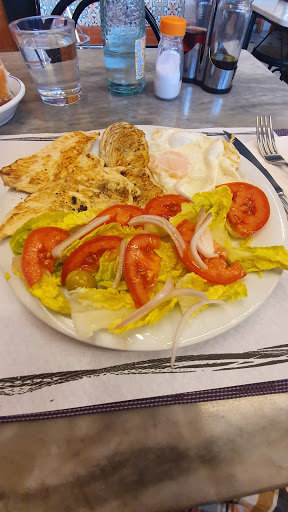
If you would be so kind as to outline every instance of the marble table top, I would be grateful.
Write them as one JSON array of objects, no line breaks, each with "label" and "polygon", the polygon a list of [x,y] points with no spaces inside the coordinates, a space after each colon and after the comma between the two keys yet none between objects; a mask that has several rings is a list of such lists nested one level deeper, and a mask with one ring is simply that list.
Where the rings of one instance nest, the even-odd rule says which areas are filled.
[{"label": "marble table top", "polygon": [[[103,512],[158,512],[170,509],[177,510],[193,504],[227,499],[288,484],[288,451],[287,446],[288,394],[281,394],[202,403],[170,406],[78,416],[68,418],[0,424],[0,500],[2,512],[56,512],[60,511]],[[8,124],[0,128],[0,135],[103,128],[116,121],[126,120],[136,124],[157,124],[183,127],[254,126],[256,114],[273,113],[275,128],[287,127],[288,88],[247,52],[242,52],[232,91],[226,96],[213,96],[203,91],[197,86],[184,84],[180,97],[172,102],[162,102],[153,96],[153,75],[155,50],[148,51],[147,64],[147,85],[142,95],[121,99],[109,95],[105,81],[102,49],[79,51],[83,97],[80,103],[64,108],[49,107],[43,104],[18,53],[0,54],[2,60],[10,72],[23,80],[27,87],[27,92],[14,117]]]},{"label": "marble table top", "polygon": [[156,49],[149,49],[147,59],[146,87],[143,93],[137,96],[119,99],[108,92],[105,77],[103,51],[99,49],[78,51],[79,58],[83,96],[80,102],[63,108],[51,107],[42,102],[21,57],[17,52],[3,53],[0,56],[9,72],[23,81],[26,86],[26,93],[18,108],[15,117],[7,124],[0,128],[0,135],[20,133],[54,132],[61,131],[98,129],[106,127],[113,122],[126,120],[135,124],[174,126],[186,128],[200,128],[221,126],[255,127],[256,114],[273,114],[275,128],[287,128],[287,108],[283,108],[288,102],[288,88],[261,63],[246,51],[242,52],[231,92],[225,95],[215,95],[204,92],[199,86],[182,83],[181,96],[171,101],[158,100],[153,94],[153,77],[155,65]]},{"label": "marble table top", "polygon": [[253,11],[263,16],[269,20],[269,21],[274,22],[283,27],[288,27],[288,5],[287,1],[283,0],[254,0],[252,6]]}]

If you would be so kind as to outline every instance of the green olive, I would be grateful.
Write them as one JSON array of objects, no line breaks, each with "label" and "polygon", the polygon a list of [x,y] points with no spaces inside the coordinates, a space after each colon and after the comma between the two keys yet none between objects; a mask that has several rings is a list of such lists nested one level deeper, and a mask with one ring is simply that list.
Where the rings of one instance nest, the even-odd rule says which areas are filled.
[{"label": "green olive", "polygon": [[68,291],[74,290],[79,287],[93,288],[97,288],[97,282],[94,276],[92,275],[88,272],[83,270],[78,269],[71,271],[67,276],[65,285]]}]

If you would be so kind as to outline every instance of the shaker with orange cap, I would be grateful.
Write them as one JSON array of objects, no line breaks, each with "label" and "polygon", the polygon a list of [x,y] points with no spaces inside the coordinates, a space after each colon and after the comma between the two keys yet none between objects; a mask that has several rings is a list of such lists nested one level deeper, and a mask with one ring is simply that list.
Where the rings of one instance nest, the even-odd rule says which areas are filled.
[{"label": "shaker with orange cap", "polygon": [[154,91],[156,96],[161,99],[168,100],[176,98],[179,94],[181,89],[184,53],[182,40],[186,29],[186,19],[176,16],[165,16],[161,18],[160,27],[161,37],[158,48],[154,81]]}]

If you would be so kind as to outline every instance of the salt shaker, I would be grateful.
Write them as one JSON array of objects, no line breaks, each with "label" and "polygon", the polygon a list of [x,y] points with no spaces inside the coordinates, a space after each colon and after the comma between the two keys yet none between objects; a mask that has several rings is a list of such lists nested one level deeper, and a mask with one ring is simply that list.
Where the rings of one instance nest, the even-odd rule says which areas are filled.
[{"label": "salt shaker", "polygon": [[175,98],[179,95],[181,89],[183,68],[184,53],[183,48],[183,38],[185,34],[186,26],[186,19],[176,16],[165,16],[161,18],[160,27],[161,37],[158,48],[154,81],[154,91],[156,96],[161,99],[167,100],[171,100]]}]

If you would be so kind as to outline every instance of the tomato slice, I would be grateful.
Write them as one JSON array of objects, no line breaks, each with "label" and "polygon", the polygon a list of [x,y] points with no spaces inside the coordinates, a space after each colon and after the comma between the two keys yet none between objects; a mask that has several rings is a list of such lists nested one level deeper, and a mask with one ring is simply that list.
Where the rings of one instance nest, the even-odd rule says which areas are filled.
[{"label": "tomato slice", "polygon": [[[102,224],[108,224],[114,222],[118,222],[122,226],[127,225],[131,218],[142,215],[145,213],[143,209],[139,207],[131,205],[112,205],[98,214],[95,218],[99,218],[103,216],[109,215],[111,219]],[[79,238],[81,239],[87,236],[90,233],[94,230],[92,230]]]},{"label": "tomato slice", "polygon": [[186,219],[185,219],[179,224],[178,224],[177,228],[180,233],[181,234],[184,241],[190,243],[190,242],[195,231],[195,224],[194,224],[190,221]]},{"label": "tomato slice", "polygon": [[23,275],[29,287],[33,286],[42,276],[45,270],[51,273],[53,270],[55,259],[52,257],[51,252],[55,246],[56,246],[62,241],[70,236],[69,232],[60,228],[54,227],[42,227],[34,230],[27,236],[22,253],[21,263]]},{"label": "tomato slice", "polygon": [[157,196],[149,201],[145,207],[145,213],[155,215],[161,216],[167,219],[174,216],[180,212],[181,212],[181,207],[182,203],[186,202],[187,203],[191,203],[188,199],[176,194],[169,194],[161,196]]},{"label": "tomato slice", "polygon": [[150,300],[149,293],[153,288],[155,286],[160,269],[161,259],[154,250],[160,247],[161,241],[159,235],[145,234],[140,234],[133,237],[128,244],[126,250],[124,260],[124,277],[130,293],[133,299],[136,309],[142,306]]},{"label": "tomato slice", "polygon": [[270,214],[270,207],[269,202],[264,192],[260,189],[252,184],[239,182],[225,184],[230,188],[233,195],[231,206],[227,216],[228,222],[235,232],[242,237],[245,237],[251,235],[261,229],[265,225],[269,218]]},{"label": "tomato slice", "polygon": [[110,216],[110,220],[105,222],[107,223],[117,222],[122,225],[127,225],[129,221],[133,218],[144,214],[144,210],[139,207],[131,205],[112,205],[103,211],[94,218],[96,218],[108,215]]},{"label": "tomato slice", "polygon": [[217,244],[216,245],[216,251],[219,255],[219,257],[210,259],[202,258],[208,269],[203,269],[193,260],[190,248],[190,242],[195,230],[195,225],[187,220],[183,220],[177,227],[183,238],[186,243],[186,247],[182,256],[178,253],[179,257],[183,263],[188,269],[211,283],[218,284],[230,284],[246,276],[247,275],[240,263],[236,262],[229,266],[227,264],[225,260],[226,251]]},{"label": "tomato slice", "polygon": [[64,286],[66,281],[67,275],[74,270],[81,269],[93,274],[98,266],[99,260],[101,257],[107,250],[112,251],[118,250],[122,240],[122,238],[117,236],[102,236],[88,241],[77,247],[68,257],[63,266],[61,276],[62,285]]}]

